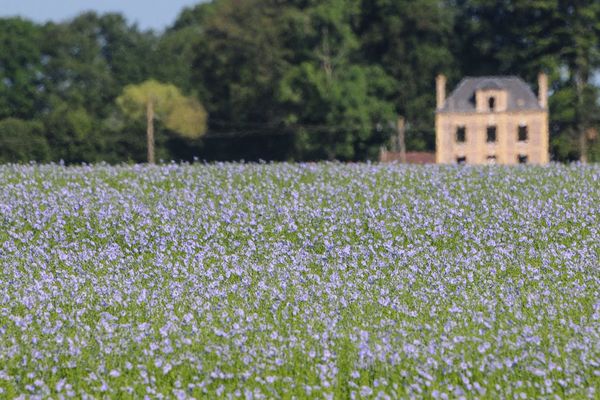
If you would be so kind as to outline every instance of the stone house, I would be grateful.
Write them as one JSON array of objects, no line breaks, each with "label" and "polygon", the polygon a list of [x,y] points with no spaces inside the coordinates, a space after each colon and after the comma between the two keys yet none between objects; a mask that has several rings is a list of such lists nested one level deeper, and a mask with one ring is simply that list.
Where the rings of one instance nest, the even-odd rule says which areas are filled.
[{"label": "stone house", "polygon": [[516,164],[521,163],[544,164],[549,162],[549,143],[547,97],[547,76],[541,73],[538,78],[539,93],[537,98],[528,85],[521,78],[511,76],[464,78],[446,99],[446,77],[440,74],[436,80],[437,107],[435,120],[436,138],[436,163],[494,164]]}]

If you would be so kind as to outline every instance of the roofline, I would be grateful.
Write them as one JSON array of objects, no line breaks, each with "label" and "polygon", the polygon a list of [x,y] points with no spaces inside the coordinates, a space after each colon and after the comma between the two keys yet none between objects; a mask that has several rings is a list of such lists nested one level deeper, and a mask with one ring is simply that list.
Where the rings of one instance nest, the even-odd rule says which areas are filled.
[{"label": "roofline", "polygon": [[[450,93],[446,97],[441,108],[436,109],[436,114],[439,110],[443,110],[446,106],[448,101],[455,93],[463,85],[469,80],[474,79],[515,79],[523,83],[532,93],[537,100],[538,97],[527,82],[520,77],[516,75],[485,75],[483,76],[467,76],[463,77]],[[540,107],[540,110],[548,109]],[[507,90],[505,89],[499,89],[502,90]],[[531,110],[536,110],[534,109],[528,109]]]},{"label": "roofline", "polygon": [[528,83],[518,76],[514,75],[505,75],[493,76],[489,76],[485,75],[487,76],[466,76],[462,78],[452,91],[446,98],[446,100],[451,97],[453,93],[459,89],[466,81],[473,79],[499,79],[497,78],[504,79],[516,79],[522,82],[528,86],[531,90],[531,88]]},{"label": "roofline", "polygon": [[461,80],[472,79],[495,79],[500,78],[504,79],[509,78],[514,78],[522,80],[522,78],[516,75],[485,75],[481,76],[466,76]]}]

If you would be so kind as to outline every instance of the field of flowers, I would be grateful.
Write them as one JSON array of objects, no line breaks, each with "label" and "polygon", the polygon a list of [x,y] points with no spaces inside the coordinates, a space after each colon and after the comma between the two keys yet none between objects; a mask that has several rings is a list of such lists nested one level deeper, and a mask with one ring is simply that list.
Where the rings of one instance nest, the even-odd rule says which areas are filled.
[{"label": "field of flowers", "polygon": [[47,398],[337,398],[598,398],[600,394],[600,166],[500,167],[454,167],[327,163],[323,164],[242,164],[60,167],[56,165],[0,166],[0,398]]}]

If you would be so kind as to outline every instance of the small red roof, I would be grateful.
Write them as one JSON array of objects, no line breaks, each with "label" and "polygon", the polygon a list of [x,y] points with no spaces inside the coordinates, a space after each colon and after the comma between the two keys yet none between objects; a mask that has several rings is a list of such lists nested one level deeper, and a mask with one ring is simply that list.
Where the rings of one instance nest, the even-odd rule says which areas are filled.
[{"label": "small red roof", "polygon": [[[436,162],[435,157],[435,153],[431,152],[406,152],[406,163],[411,164],[432,164]],[[389,152],[387,151],[383,153],[380,162],[387,162],[400,161],[400,152]]]}]

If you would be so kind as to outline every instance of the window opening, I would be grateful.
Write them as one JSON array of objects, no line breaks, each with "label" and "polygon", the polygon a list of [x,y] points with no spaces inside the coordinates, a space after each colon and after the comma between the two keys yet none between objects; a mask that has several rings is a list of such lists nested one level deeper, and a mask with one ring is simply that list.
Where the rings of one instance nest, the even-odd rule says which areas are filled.
[{"label": "window opening", "polygon": [[528,157],[529,156],[520,154],[519,156],[518,154],[518,160],[519,164],[526,164],[528,161]]},{"label": "window opening", "polygon": [[496,142],[496,126],[489,126],[488,125],[487,130],[486,142],[490,143],[492,142]]},{"label": "window opening", "polygon": [[495,99],[494,97],[490,97],[488,100],[488,104],[489,108],[490,111],[494,111],[495,107]]},{"label": "window opening", "polygon": [[456,160],[457,164],[466,164],[466,156],[460,156],[462,157],[457,157]]},{"label": "window opening", "polygon": [[464,143],[466,140],[466,130],[465,126],[458,126],[456,129],[456,142],[460,143]]},{"label": "window opening", "polygon": [[518,141],[527,141],[528,139],[528,129],[526,125],[520,125],[518,129]]}]

